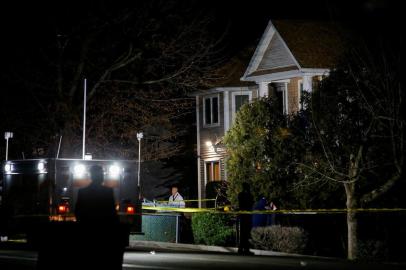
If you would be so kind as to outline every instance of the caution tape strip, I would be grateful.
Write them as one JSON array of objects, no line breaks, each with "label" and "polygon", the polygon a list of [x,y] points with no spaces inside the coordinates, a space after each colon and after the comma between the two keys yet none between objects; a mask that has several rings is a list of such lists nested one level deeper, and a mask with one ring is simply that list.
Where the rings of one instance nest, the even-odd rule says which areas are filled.
[{"label": "caution tape strip", "polygon": [[[365,208],[349,209],[296,209],[274,210],[263,210],[245,211],[229,210],[229,211],[210,208],[188,208],[166,207],[142,206],[142,210],[156,211],[156,213],[147,213],[150,214],[162,214],[170,212],[185,213],[205,213],[228,214],[234,215],[247,214],[340,214],[350,212],[369,212],[374,213],[397,212],[406,212],[406,208],[371,208],[363,209]],[[55,221],[60,221],[62,218],[64,221],[68,221],[67,218],[74,218],[73,212],[69,214],[61,215],[48,215],[44,214],[28,215],[18,215],[13,218],[39,217],[50,218]],[[143,213],[127,214],[123,213],[119,213],[119,215],[128,216],[135,216],[144,214],[148,214],[144,212]]]},{"label": "caution tape strip", "polygon": [[406,212],[406,208],[370,208],[366,209],[362,208],[352,209],[296,209],[274,210],[260,210],[246,211],[242,211],[230,210],[232,211],[219,210],[211,208],[188,208],[166,207],[142,206],[142,210],[153,210],[163,212],[172,212],[193,213],[208,212],[212,213],[231,214],[327,214],[336,213],[359,212]]},{"label": "caution tape strip", "polygon": [[[196,199],[192,199],[188,200],[181,200],[186,203],[187,202],[197,202],[202,201],[200,202],[212,201],[216,201],[216,199],[200,199],[202,200]],[[157,203],[168,203],[168,200],[157,200],[159,201],[154,201]]]}]

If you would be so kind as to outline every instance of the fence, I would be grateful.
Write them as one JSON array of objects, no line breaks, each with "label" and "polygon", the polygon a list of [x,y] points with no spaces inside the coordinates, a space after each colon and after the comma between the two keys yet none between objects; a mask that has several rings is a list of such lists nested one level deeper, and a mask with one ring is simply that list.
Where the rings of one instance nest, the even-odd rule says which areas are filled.
[{"label": "fence", "polygon": [[[326,209],[259,211],[242,212],[234,211],[220,211],[209,208],[167,208],[167,211],[172,211],[176,213],[183,213],[179,217],[182,221],[180,222],[179,235],[180,242],[187,243],[193,243],[194,241],[191,231],[191,221],[196,213],[208,213],[212,215],[224,215],[229,216],[231,226],[235,226],[238,215],[243,213],[253,215],[254,218],[261,216],[263,222],[260,226],[268,226],[279,225],[282,227],[298,227],[304,230],[307,235],[307,240],[305,254],[323,256],[341,257],[345,259],[346,255],[347,236],[346,209]],[[405,260],[404,247],[406,240],[406,209],[353,209],[357,212],[358,224],[359,256],[366,259],[400,261]],[[235,233],[235,237],[227,243],[234,246],[237,241],[237,233]],[[158,207],[144,207],[150,211],[154,209],[159,210],[163,210]],[[207,228],[214,225],[207,224]]]}]

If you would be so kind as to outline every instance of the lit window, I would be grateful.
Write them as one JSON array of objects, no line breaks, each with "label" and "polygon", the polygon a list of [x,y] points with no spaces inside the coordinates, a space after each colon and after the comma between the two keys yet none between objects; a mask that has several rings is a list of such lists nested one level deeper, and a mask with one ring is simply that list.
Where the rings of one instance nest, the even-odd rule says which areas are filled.
[{"label": "lit window", "polygon": [[206,162],[206,183],[213,181],[219,181],[221,180],[220,167],[220,161],[213,161],[209,162]]}]

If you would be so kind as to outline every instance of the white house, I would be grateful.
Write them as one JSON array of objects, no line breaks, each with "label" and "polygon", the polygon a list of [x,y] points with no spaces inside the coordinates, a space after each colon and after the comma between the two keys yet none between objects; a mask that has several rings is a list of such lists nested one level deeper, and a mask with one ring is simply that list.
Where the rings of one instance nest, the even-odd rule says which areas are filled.
[{"label": "white house", "polygon": [[300,108],[300,103],[302,92],[307,91],[311,92],[321,79],[329,74],[329,70],[336,64],[344,48],[340,32],[333,24],[324,22],[298,21],[270,21],[264,33],[250,59],[245,62],[240,59],[231,59],[229,75],[230,79],[220,86],[195,93],[196,103],[198,182],[198,194],[199,200],[205,198],[205,188],[207,183],[211,181],[227,181],[227,170],[225,162],[226,154],[220,143],[223,136],[232,125],[236,113],[243,104],[256,98],[271,95],[276,96],[280,103],[280,108],[286,114],[296,113]]}]

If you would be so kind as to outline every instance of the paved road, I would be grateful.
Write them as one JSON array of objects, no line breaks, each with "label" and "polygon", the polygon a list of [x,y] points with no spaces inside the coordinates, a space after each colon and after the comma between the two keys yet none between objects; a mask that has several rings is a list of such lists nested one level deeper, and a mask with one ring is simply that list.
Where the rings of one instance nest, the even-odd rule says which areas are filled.
[{"label": "paved road", "polygon": [[[169,270],[180,269],[184,270],[201,269],[219,269],[223,270],[230,269],[270,269],[274,270],[283,269],[375,269],[383,269],[387,270],[396,269],[405,269],[405,265],[401,265],[369,263],[351,263],[344,260],[321,259],[317,258],[301,257],[254,256],[240,256],[233,254],[211,253],[200,253],[157,251],[158,252],[136,251],[129,251],[125,253],[124,260],[123,269],[146,269]],[[15,270],[35,269],[37,252],[20,250],[0,250],[0,270],[12,269]]]}]

